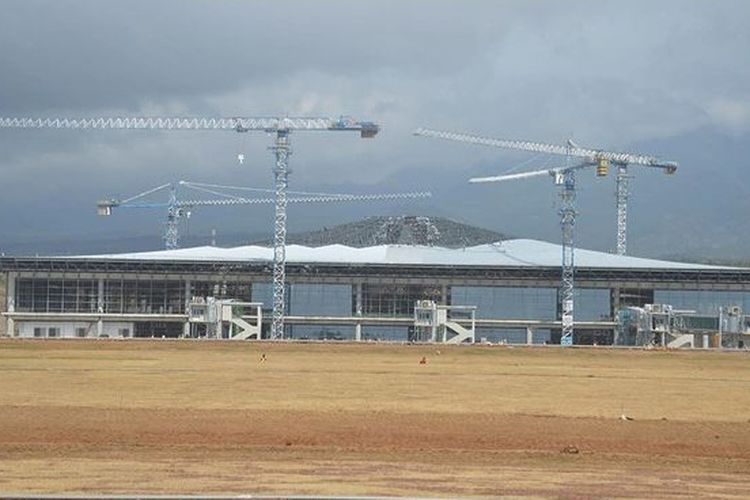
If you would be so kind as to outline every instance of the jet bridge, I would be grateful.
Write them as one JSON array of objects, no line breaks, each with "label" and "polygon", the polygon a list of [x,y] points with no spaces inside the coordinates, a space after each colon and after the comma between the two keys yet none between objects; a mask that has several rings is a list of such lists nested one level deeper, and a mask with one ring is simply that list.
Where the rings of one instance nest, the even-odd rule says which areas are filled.
[{"label": "jet bridge", "polygon": [[217,299],[213,297],[194,297],[189,306],[190,337],[199,337],[204,336],[209,338],[238,340],[261,339],[262,321],[262,303],[256,302],[243,302],[230,299]]},{"label": "jet bridge", "polygon": [[[429,342],[436,342],[450,344],[459,344],[464,342],[475,343],[476,317],[476,306],[458,305],[442,305],[430,300],[420,300],[415,303],[414,314],[414,332],[416,341]],[[470,321],[470,326],[467,328],[458,323],[458,319],[463,322]]]},{"label": "jet bridge", "polygon": [[744,348],[750,338],[750,316],[743,315],[742,309],[737,306],[720,307],[718,315],[703,315],[691,310],[679,310],[668,304],[647,304],[642,307],[629,307],[621,309],[618,313],[615,334],[615,344],[629,346],[658,346],[672,348],[684,347],[713,348]]}]

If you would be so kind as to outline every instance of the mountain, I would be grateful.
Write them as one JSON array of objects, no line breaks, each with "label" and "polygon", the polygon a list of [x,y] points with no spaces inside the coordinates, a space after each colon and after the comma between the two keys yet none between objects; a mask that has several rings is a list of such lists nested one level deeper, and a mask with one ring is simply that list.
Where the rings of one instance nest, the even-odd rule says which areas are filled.
[{"label": "mountain", "polygon": [[[315,230],[287,234],[287,243],[314,246],[341,244],[354,247],[361,247],[384,244],[428,245],[458,248],[483,244],[502,240],[507,238],[501,233],[465,224],[443,217],[401,215],[397,216],[374,216],[351,222]],[[9,255],[59,255],[117,253],[154,250],[163,247],[163,241],[158,235],[83,239],[78,238],[6,244],[1,251]],[[236,233],[221,233],[216,245],[227,247],[251,244],[272,246],[272,240],[261,234],[248,234]],[[184,235],[180,241],[182,247],[209,245],[212,237],[204,235]]]},{"label": "mountain", "polygon": [[[428,245],[455,248],[477,245],[499,241],[507,237],[501,233],[465,224],[443,217],[404,215],[400,216],[377,216],[318,230],[294,234],[290,234],[287,238],[288,243],[315,247],[334,244],[340,244],[355,247],[362,247],[386,244],[421,245]],[[269,240],[265,239],[256,243],[270,245]]]}]

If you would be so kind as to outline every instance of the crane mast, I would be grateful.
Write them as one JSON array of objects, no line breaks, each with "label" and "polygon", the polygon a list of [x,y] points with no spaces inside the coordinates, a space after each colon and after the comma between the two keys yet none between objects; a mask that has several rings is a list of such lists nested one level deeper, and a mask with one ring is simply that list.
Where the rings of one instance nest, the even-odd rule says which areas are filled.
[{"label": "crane mast", "polygon": [[165,235],[165,245],[167,249],[175,249],[179,247],[179,219],[182,215],[182,209],[177,206],[177,195],[175,187],[173,185],[170,190],[170,196]]},{"label": "crane mast", "polygon": [[275,195],[274,238],[274,259],[272,291],[273,295],[272,300],[273,304],[272,317],[271,338],[278,339],[285,337],[284,320],[286,301],[285,270],[286,257],[287,211],[288,159],[291,153],[288,130],[277,130],[276,135],[276,141],[272,149],[275,154],[276,162],[274,172]]},{"label": "crane mast", "polygon": [[575,293],[575,226],[578,213],[576,207],[576,171],[589,166],[586,162],[576,165],[570,165],[570,157],[566,157],[566,166],[551,169],[487,177],[473,178],[468,181],[472,183],[484,183],[505,182],[547,175],[551,175],[555,184],[560,187],[560,205],[558,213],[560,217],[561,237],[561,279],[558,294],[558,312],[561,323],[561,332],[560,345],[573,345]]},{"label": "crane mast", "polygon": [[616,172],[616,199],[617,221],[617,232],[616,253],[619,255],[625,255],[627,252],[627,227],[628,205],[630,192],[629,187],[630,176],[628,172],[628,168],[626,164],[618,164]]},{"label": "crane mast", "polygon": [[[575,284],[575,226],[577,214],[576,207],[576,170],[571,168],[566,168],[563,172],[563,176],[560,196],[561,206],[559,211],[561,228],[562,253],[560,303],[559,307],[561,323],[561,335],[560,344],[568,346],[573,344],[574,322]],[[566,164],[569,164],[569,157],[566,157]]]},{"label": "crane mast", "polygon": [[272,147],[276,161],[273,169],[275,186],[274,248],[273,292],[273,306],[271,338],[280,339],[284,337],[285,255],[286,223],[286,191],[288,184],[288,157],[291,152],[288,134],[295,130],[306,131],[357,131],[363,139],[375,137],[379,130],[379,126],[371,122],[355,120],[349,117],[342,117],[337,118],[321,117],[98,117],[76,118],[52,117],[0,117],[0,128],[39,129],[43,128],[64,129],[205,130],[224,130],[242,133],[253,131],[260,131],[275,135],[275,141]]},{"label": "crane mast", "polygon": [[630,195],[628,165],[635,165],[660,169],[669,174],[673,174],[679,165],[675,162],[664,161],[652,156],[632,153],[607,151],[581,147],[570,142],[565,145],[549,144],[531,141],[498,139],[471,134],[420,128],[414,131],[415,135],[499,148],[537,153],[559,155],[578,158],[583,162],[591,166],[597,166],[597,176],[606,176],[610,163],[616,167],[616,201],[617,219],[616,254],[621,255],[627,254],[627,221],[628,203]]}]

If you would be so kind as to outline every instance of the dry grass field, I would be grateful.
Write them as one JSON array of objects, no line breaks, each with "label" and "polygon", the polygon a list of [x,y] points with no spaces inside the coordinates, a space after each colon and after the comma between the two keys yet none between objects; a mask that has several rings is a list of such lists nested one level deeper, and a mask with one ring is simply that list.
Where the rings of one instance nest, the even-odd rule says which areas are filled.
[{"label": "dry grass field", "polygon": [[344,495],[414,495],[440,497],[498,496],[747,497],[750,490],[750,355],[743,353],[682,352],[588,349],[429,346],[142,341],[26,341],[0,340],[0,493],[216,493]]}]

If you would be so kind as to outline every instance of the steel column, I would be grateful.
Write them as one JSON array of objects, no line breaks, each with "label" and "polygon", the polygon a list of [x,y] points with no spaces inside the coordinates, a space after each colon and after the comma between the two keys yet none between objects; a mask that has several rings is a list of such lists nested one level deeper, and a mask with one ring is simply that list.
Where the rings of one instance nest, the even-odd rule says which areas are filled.
[{"label": "steel column", "polygon": [[[6,294],[6,310],[9,314],[15,312],[15,299],[16,291],[15,293],[17,273],[13,272],[9,272],[7,275]],[[6,334],[11,337],[15,337],[15,320],[9,315],[7,318],[7,330]]]},{"label": "steel column", "polygon": [[564,172],[560,195],[561,201],[561,207],[559,213],[561,217],[562,245],[562,270],[560,294],[562,330],[560,345],[572,345],[573,341],[574,319],[574,290],[575,248],[574,231],[577,212],[575,208],[575,170],[569,169]]},{"label": "steel column", "polygon": [[629,188],[629,177],[627,165],[621,164],[617,166],[616,181],[617,234],[617,242],[616,253],[619,255],[625,255],[627,252],[627,220],[628,210]]},{"label": "steel column", "polygon": [[191,337],[190,313],[189,306],[192,298],[191,296],[192,292],[191,281],[190,279],[186,279],[184,283],[185,312],[187,315],[187,319],[183,325],[183,337]]},{"label": "steel column", "polygon": [[271,339],[283,339],[285,335],[284,326],[285,304],[285,268],[286,260],[285,247],[286,237],[288,170],[288,158],[291,153],[288,130],[278,129],[276,133],[276,140],[271,149],[275,152],[276,162],[274,171],[275,203],[274,242],[273,285],[273,306],[271,332]]},{"label": "steel column", "polygon": [[[359,282],[354,285],[355,289],[355,316],[361,318],[363,314],[363,287],[361,282]],[[362,323],[358,321],[355,326],[355,341],[362,341]]]},{"label": "steel column", "polygon": [[170,197],[167,216],[167,220],[165,224],[165,233],[164,237],[166,250],[175,249],[179,248],[179,220],[181,213],[178,205],[176,189],[175,185],[171,185],[170,190]]}]

